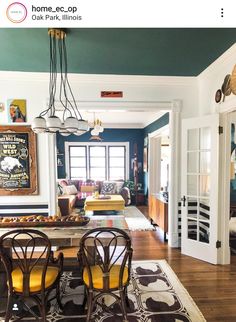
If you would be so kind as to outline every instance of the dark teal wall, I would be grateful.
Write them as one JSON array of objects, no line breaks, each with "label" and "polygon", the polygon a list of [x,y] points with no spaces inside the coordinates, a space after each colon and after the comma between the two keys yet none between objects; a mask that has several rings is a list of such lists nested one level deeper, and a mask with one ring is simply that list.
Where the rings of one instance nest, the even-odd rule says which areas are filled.
[{"label": "dark teal wall", "polygon": [[164,114],[161,118],[160,118],[155,121],[147,126],[143,129],[144,133],[144,138],[148,136],[148,134],[153,132],[166,125],[169,124],[169,113]]},{"label": "dark teal wall", "polygon": [[[169,124],[169,113],[166,113],[160,118],[153,122],[143,129],[143,134],[145,139],[146,137],[146,141],[147,143],[147,138],[149,133],[151,133],[168,124]],[[148,195],[148,185],[147,178],[148,180],[147,173],[144,173],[143,179],[144,185],[144,191],[146,198]]]},{"label": "dark teal wall", "polygon": [[[137,143],[138,149],[138,162],[142,162],[140,163],[143,164],[143,146],[144,142],[143,129],[104,129],[104,132],[100,135],[104,142],[129,142],[130,146],[130,159],[134,158],[133,157],[134,153],[134,144]],[[64,150],[65,142],[90,142],[89,139],[91,136],[90,131],[79,137],[77,136],[71,135],[67,137],[60,136],[62,135],[57,134],[57,148],[59,152],[63,154],[59,156],[62,160],[63,166],[58,166],[58,178],[66,178],[65,169],[65,152]],[[143,184],[143,171],[141,170],[139,174],[139,182]],[[133,171],[131,168],[131,160],[130,161],[130,180],[133,180]]]}]

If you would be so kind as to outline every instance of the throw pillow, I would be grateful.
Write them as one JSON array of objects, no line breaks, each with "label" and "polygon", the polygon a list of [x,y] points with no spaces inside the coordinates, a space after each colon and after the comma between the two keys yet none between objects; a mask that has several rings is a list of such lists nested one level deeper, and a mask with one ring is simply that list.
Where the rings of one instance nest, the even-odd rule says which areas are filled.
[{"label": "throw pillow", "polygon": [[59,196],[63,194],[63,188],[58,182],[57,187],[57,195]]},{"label": "throw pillow", "polygon": [[116,181],[116,184],[117,194],[120,194],[121,190],[122,189],[124,185],[124,181]]},{"label": "throw pillow", "polygon": [[82,192],[94,192],[96,187],[95,185],[91,186],[87,186],[81,185],[80,190]]},{"label": "throw pillow", "polygon": [[76,185],[67,185],[69,186],[64,186],[63,188],[63,192],[64,194],[73,195],[77,194],[78,192],[75,186]]},{"label": "throw pillow", "polygon": [[117,192],[116,183],[114,182],[103,182],[101,190],[101,194],[116,194]]}]

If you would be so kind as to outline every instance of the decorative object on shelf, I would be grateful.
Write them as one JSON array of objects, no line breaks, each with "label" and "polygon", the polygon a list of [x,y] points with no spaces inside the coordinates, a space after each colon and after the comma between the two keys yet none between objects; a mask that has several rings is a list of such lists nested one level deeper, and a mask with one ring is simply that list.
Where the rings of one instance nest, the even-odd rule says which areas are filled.
[{"label": "decorative object on shelf", "polygon": [[10,123],[17,123],[26,122],[26,100],[24,99],[10,99],[8,100],[7,101],[8,115],[8,119]]},{"label": "decorative object on shelf", "polygon": [[91,133],[91,136],[89,140],[103,141],[102,140],[102,138],[98,135],[104,131],[104,127],[103,129],[101,120],[95,118],[95,112],[94,114],[94,121],[92,126],[90,127],[94,127],[93,128],[90,133]]},{"label": "decorative object on shelf", "polygon": [[230,85],[231,75],[229,74],[227,75],[226,75],[223,83],[221,89],[224,96],[223,97],[223,103],[225,99],[225,96],[229,96],[231,94],[231,90]]},{"label": "decorative object on shelf", "polygon": [[5,106],[4,103],[0,102],[0,112],[3,112],[5,110]]},{"label": "decorative object on shelf", "polygon": [[[89,130],[88,122],[82,119],[69,82],[67,72],[67,52],[65,39],[66,37],[66,33],[65,29],[54,29],[52,28],[47,31],[50,39],[50,71],[49,94],[49,103],[48,108],[42,111],[39,116],[34,119],[32,125],[32,130],[36,133],[44,133],[42,132],[52,133],[59,132],[62,136],[67,136],[71,134],[81,135]],[[58,97],[63,111],[63,121],[56,115],[56,109],[55,105],[57,92],[57,78],[61,79],[60,80],[59,93]],[[60,74],[56,72],[59,66]],[[46,115],[47,119],[44,118]]]},{"label": "decorative object on shelf", "polygon": [[236,65],[235,65],[232,72],[231,76],[231,80],[230,84],[231,90],[234,95],[236,95]]},{"label": "decorative object on shelf", "polygon": [[216,104],[217,103],[221,102],[222,95],[223,93],[223,101],[222,99],[223,103],[225,99],[225,96],[229,96],[231,93],[235,95],[236,95],[236,64],[233,69],[231,74],[227,74],[224,79],[224,81],[222,85],[221,90],[219,88],[216,92],[215,97]]},{"label": "decorative object on shelf", "polygon": [[215,102],[218,103],[220,102],[222,97],[222,93],[221,89],[219,89],[216,91],[215,98]]},{"label": "decorative object on shelf", "polygon": [[36,155],[36,136],[29,126],[1,126],[0,129],[0,195],[26,195],[37,194],[37,178]]}]

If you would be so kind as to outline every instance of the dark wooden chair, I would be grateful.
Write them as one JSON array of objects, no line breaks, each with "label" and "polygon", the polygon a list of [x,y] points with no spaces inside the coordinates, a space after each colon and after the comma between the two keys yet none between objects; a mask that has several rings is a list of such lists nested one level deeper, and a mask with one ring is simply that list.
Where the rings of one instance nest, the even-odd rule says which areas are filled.
[{"label": "dark wooden chair", "polygon": [[[5,268],[8,288],[8,295],[5,319],[5,322],[9,321],[12,315],[12,307],[14,298],[18,297],[23,303],[27,303],[29,299],[35,303],[39,309],[42,322],[46,322],[46,307],[50,294],[53,289],[56,289],[56,295],[52,298],[56,297],[59,305],[61,308],[60,293],[60,278],[62,273],[63,263],[63,255],[61,252],[56,260],[54,259],[49,238],[43,233],[39,231],[31,229],[21,229],[10,231],[1,236],[0,241],[0,258]],[[30,309],[36,319],[38,319],[37,315]]]},{"label": "dark wooden chair", "polygon": [[115,315],[111,308],[105,305],[104,295],[111,295],[116,300],[113,304],[118,303],[120,305],[124,321],[128,321],[126,309],[126,303],[128,306],[127,288],[130,280],[130,276],[132,253],[131,240],[127,233],[122,230],[115,228],[108,228],[104,227],[102,228],[92,229],[83,236],[80,242],[80,249],[78,255],[78,260],[82,263],[83,271],[82,275],[86,290],[88,311],[87,312],[87,322],[91,321],[91,317],[95,303],[102,306],[103,310],[107,311]]}]

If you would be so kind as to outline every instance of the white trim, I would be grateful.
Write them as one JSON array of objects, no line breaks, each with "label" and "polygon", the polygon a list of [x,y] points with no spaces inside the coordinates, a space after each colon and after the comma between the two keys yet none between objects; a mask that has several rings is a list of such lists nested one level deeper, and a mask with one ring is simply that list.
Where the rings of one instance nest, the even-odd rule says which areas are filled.
[{"label": "white trim", "polygon": [[51,134],[46,136],[46,142],[48,149],[48,160],[47,158],[48,164],[47,170],[48,180],[48,194],[49,198],[48,207],[48,211],[49,215],[56,215],[57,213],[57,175],[56,144],[56,136],[55,134]]},{"label": "white trim", "polygon": [[125,177],[126,181],[129,177],[129,170],[130,166],[129,162],[130,158],[130,152],[129,154],[130,149],[130,145],[129,142],[65,142],[65,153],[66,159],[65,157],[66,165],[66,176],[67,180],[69,178],[68,173],[69,175],[69,147],[73,145],[74,146],[87,146],[85,147],[92,146],[107,146],[105,147],[112,146],[125,146],[126,150],[126,163],[125,168],[126,166],[126,174],[125,172],[126,179]]},{"label": "white trim", "polygon": [[[103,90],[120,90],[114,87],[114,85],[123,84],[137,85],[144,86],[142,85],[154,86],[158,85],[163,86],[173,85],[178,86],[192,86],[192,84],[196,82],[196,77],[180,76],[154,76],[132,75],[117,75],[111,74],[107,75],[95,74],[83,74],[69,73],[68,77],[72,83],[78,82],[81,84],[87,84],[96,83],[101,85],[101,83],[109,85],[109,87]],[[43,81],[41,82],[49,81],[49,73],[35,72],[27,72],[5,71],[0,71],[0,79],[4,79],[4,82],[10,81],[12,84],[12,79],[23,81],[29,81],[36,82]]]},{"label": "white trim", "polygon": [[181,131],[180,116],[182,108],[182,102],[179,100],[174,100],[172,110],[170,113],[169,124],[170,150],[170,154],[169,177],[169,193],[168,216],[168,238],[169,236],[168,244],[172,247],[179,247],[179,240],[178,217],[179,219],[178,211],[179,209],[178,204],[180,197],[180,135]]},{"label": "white trim", "polygon": [[16,208],[12,209],[0,209],[0,214],[13,214],[15,217],[17,212],[17,216],[21,214],[22,212],[22,214],[33,213],[37,214],[42,213],[48,213],[48,208],[36,208],[34,209],[33,207],[29,209]]},{"label": "white trim", "polygon": [[222,246],[219,250],[219,263],[223,265],[231,263],[230,262],[229,234],[229,227],[230,205],[230,168],[231,146],[231,113],[225,113],[220,116],[220,123],[223,128],[223,135],[220,135],[220,142],[221,152],[219,155],[219,192],[218,205],[219,213],[218,220],[219,218],[220,235],[220,239],[222,242]]},{"label": "white trim", "polygon": [[118,123],[120,124],[116,123],[102,123],[103,128],[106,129],[132,129],[130,128],[138,129],[142,129],[148,125],[144,125],[141,123]]},{"label": "white trim", "polygon": [[[216,106],[216,111],[220,113],[220,121],[223,128],[223,133],[220,137],[219,169],[219,196],[218,200],[219,212],[219,227],[221,227],[220,234],[221,244],[222,246],[219,250],[219,263],[223,265],[230,263],[229,233],[229,226],[230,204],[230,171],[231,141],[231,130],[230,126],[231,122],[231,112],[236,111],[236,97],[232,95],[230,97],[226,97],[225,101]],[[236,50],[236,45],[231,47],[232,50]]]},{"label": "white trim", "polygon": [[[179,171],[180,155],[179,151],[180,145],[180,134],[181,130],[180,123],[180,115],[182,108],[182,101],[178,100],[174,100],[172,103],[172,106],[169,112],[169,124],[160,128],[157,130],[149,134],[150,141],[156,137],[160,136],[163,131],[165,132],[169,127],[170,147],[170,160],[169,183],[169,191],[168,214],[168,245],[171,247],[179,247],[178,228],[178,203],[180,196],[180,188]],[[156,173],[157,170],[153,169],[153,174],[148,173],[148,186],[155,190],[155,187],[157,187],[157,183],[153,182],[153,180],[157,180]],[[154,157],[149,153],[149,161]]]},{"label": "white trim", "polygon": [[[108,101],[103,99],[98,99],[100,100],[93,101],[85,100],[87,101],[81,100],[76,100],[77,104],[78,104],[81,111],[86,110],[110,110],[112,111],[113,109],[122,111],[126,112],[128,110],[130,113],[131,111],[138,112],[154,112],[160,110],[170,110],[172,106],[172,102],[170,101],[136,101],[132,100],[126,101],[128,100],[118,99],[114,100],[114,99]],[[64,110],[64,109],[61,103],[59,102],[55,102],[55,107],[57,111]]]}]

